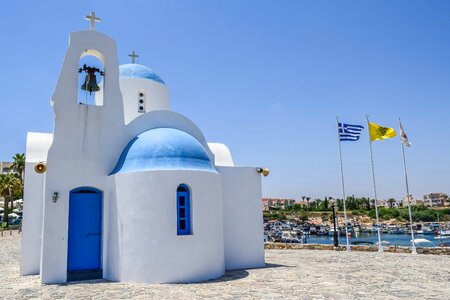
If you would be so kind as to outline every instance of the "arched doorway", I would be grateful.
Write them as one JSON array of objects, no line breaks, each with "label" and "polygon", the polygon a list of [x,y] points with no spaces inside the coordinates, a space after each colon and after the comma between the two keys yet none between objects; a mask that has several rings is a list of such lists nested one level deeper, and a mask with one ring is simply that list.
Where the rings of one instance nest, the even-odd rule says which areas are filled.
[{"label": "arched doorway", "polygon": [[102,255],[102,200],[103,196],[101,191],[93,188],[81,187],[71,191],[69,201],[69,218],[68,241],[67,278],[67,280],[81,280],[102,278],[101,253]]}]

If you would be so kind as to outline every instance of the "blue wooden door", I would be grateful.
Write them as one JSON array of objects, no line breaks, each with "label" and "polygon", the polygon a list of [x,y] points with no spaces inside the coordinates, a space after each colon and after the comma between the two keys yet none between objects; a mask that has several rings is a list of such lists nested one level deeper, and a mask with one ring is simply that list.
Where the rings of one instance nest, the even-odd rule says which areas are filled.
[{"label": "blue wooden door", "polygon": [[102,192],[92,189],[78,189],[70,193],[69,206],[69,220],[68,243],[68,272],[91,270],[97,270],[101,269],[101,262],[102,222]]}]

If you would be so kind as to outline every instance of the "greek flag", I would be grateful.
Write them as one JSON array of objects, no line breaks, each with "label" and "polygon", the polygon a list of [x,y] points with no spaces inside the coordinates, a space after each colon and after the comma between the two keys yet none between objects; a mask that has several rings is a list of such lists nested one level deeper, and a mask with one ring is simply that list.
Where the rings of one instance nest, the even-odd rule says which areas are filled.
[{"label": "greek flag", "polygon": [[364,127],[360,125],[353,125],[342,123],[338,123],[339,137],[340,141],[358,141],[362,130]]}]

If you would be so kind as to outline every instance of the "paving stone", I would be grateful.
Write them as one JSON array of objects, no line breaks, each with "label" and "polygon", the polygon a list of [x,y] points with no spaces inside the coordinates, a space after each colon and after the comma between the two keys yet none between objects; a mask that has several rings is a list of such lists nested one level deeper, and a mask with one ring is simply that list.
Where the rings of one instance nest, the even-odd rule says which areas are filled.
[{"label": "paving stone", "polygon": [[450,299],[450,256],[426,255],[413,255],[401,253],[348,252],[317,250],[266,250],[267,268],[231,271],[221,278],[197,284],[158,284],[152,285],[112,282],[101,280],[55,285],[41,285],[39,276],[19,276],[20,237],[17,233],[12,236],[0,237],[0,299],[178,299],[346,299]]}]

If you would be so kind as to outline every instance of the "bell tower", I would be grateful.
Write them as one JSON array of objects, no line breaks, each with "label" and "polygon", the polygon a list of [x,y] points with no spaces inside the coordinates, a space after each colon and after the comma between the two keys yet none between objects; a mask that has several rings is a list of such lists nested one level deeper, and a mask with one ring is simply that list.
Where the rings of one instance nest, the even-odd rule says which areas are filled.
[{"label": "bell tower", "polygon": [[[101,20],[93,13],[85,18],[90,21],[90,29],[71,33],[68,47],[57,84],[51,102],[54,112],[55,120],[52,144],[48,152],[45,190],[44,197],[44,216],[43,231],[53,233],[43,236],[41,266],[56,266],[51,268],[41,268],[42,282],[65,282],[68,268],[59,261],[66,261],[67,248],[69,192],[79,187],[92,187],[100,191],[106,191],[109,172],[113,169],[121,150],[123,135],[125,130],[123,100],[119,84],[119,69],[116,44],[112,38],[95,30],[94,25]],[[57,192],[59,196],[58,202],[52,202],[52,197]],[[88,57],[100,63],[97,65],[90,63]],[[85,101],[89,95],[95,100]],[[56,229],[54,223],[63,224]],[[80,100],[79,93],[84,96]]]},{"label": "bell tower", "polygon": [[69,137],[70,141],[63,138],[66,145],[70,144],[71,151],[89,156],[94,153],[89,153],[99,147],[103,139],[107,138],[113,141],[113,130],[117,131],[124,125],[123,108],[123,102],[119,84],[119,71],[116,44],[113,39],[95,30],[95,24],[101,20],[93,12],[85,18],[90,21],[90,29],[71,33],[69,45],[55,91],[51,100],[55,115],[54,146],[58,143],[59,137]]}]

